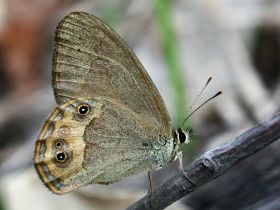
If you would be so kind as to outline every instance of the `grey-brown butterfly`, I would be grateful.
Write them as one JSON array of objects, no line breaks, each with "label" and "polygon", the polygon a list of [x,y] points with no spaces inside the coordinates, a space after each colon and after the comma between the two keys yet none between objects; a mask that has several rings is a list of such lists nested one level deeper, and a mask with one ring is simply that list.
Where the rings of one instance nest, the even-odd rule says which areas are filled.
[{"label": "grey-brown butterfly", "polygon": [[67,16],[59,23],[55,35],[53,59],[52,84],[57,106],[46,121],[36,142],[34,164],[40,178],[50,190],[57,194],[62,194],[70,191],[78,187],[92,183],[108,184],[145,170],[156,170],[175,160],[180,143],[188,142],[189,132],[181,129],[172,130],[169,114],[159,93],[146,71],[133,52],[112,28],[94,16],[83,12],[73,12]]}]

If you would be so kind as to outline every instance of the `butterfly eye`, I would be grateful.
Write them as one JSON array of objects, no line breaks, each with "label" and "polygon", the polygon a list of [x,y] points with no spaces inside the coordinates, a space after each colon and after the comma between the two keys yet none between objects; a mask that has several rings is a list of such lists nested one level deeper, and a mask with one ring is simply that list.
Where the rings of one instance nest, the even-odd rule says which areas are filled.
[{"label": "butterfly eye", "polygon": [[66,161],[67,157],[66,153],[64,152],[60,152],[58,153],[57,153],[55,157],[57,161],[62,163]]},{"label": "butterfly eye", "polygon": [[78,110],[77,110],[79,114],[84,115],[86,115],[89,111],[89,106],[87,104],[83,104],[79,106],[78,105]]}]

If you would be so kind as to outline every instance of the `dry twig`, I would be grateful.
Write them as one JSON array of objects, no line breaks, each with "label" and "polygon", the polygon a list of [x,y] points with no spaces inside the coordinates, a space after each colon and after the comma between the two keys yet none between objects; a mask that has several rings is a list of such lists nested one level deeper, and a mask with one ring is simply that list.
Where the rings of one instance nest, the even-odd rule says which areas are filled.
[{"label": "dry twig", "polygon": [[153,191],[152,196],[147,195],[143,198],[128,208],[128,210],[132,210],[139,209],[143,210],[148,209],[163,209],[169,205],[195,190],[226,172],[232,167],[242,160],[250,156],[280,138],[280,112],[270,119],[260,124],[259,124],[243,133],[239,136],[233,139],[228,143],[208,151],[188,165],[184,170],[195,185],[190,182],[184,175],[182,172],[169,179],[158,188]]}]

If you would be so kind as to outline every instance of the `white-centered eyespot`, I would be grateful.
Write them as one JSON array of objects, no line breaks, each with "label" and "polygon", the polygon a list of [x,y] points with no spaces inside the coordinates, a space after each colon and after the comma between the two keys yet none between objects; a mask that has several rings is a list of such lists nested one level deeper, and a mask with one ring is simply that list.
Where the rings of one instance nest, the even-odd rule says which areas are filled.
[{"label": "white-centered eyespot", "polygon": [[89,105],[85,104],[82,104],[77,107],[77,111],[80,115],[84,115],[88,114],[90,109]]}]

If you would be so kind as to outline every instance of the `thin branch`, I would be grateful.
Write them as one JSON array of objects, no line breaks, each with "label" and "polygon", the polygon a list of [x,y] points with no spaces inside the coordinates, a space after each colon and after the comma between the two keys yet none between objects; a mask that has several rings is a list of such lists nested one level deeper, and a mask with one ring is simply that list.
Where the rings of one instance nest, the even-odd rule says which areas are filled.
[{"label": "thin branch", "polygon": [[[152,195],[146,195],[146,196],[129,207],[128,210],[134,210],[139,209],[143,210],[148,209],[163,209],[188,194],[221,175],[227,171],[242,160],[250,156],[280,138],[280,112],[270,119],[260,124],[259,124],[243,133],[239,136],[233,139],[228,143],[208,151],[191,163],[191,164],[184,168],[184,172],[188,175],[188,178],[181,172],[169,179],[158,188],[153,191]],[[195,185],[188,180],[190,179]]]}]

